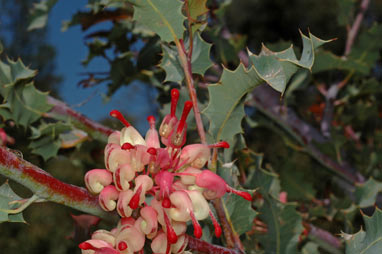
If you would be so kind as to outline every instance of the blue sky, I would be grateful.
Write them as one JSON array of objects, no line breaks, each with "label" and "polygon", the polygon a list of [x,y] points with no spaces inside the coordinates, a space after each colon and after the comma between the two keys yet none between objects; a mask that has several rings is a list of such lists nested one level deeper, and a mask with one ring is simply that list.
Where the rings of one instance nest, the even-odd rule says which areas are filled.
[{"label": "blue sky", "polygon": [[[73,14],[80,9],[86,10],[87,1],[81,0],[69,0],[65,1],[58,1],[50,13],[48,24],[49,30],[49,42],[56,47],[57,54],[56,63],[57,68],[56,72],[63,76],[64,80],[61,84],[59,89],[62,99],[76,110],[95,120],[100,120],[108,116],[109,110],[116,109],[127,113],[136,120],[135,124],[138,129],[143,131],[149,127],[145,120],[148,115],[156,113],[151,111],[153,107],[148,104],[148,100],[146,96],[147,86],[137,83],[128,87],[123,87],[116,92],[108,103],[103,100],[107,90],[106,84],[90,88],[82,88],[77,86],[78,82],[86,76],[79,75],[84,72],[95,71],[109,71],[108,63],[99,57],[94,60],[85,68],[80,62],[86,58],[88,50],[83,39],[85,33],[82,32],[80,26],[75,26],[70,28],[64,32],[61,31],[62,22],[70,19]],[[100,24],[89,29],[89,32],[110,26],[110,24]]]}]

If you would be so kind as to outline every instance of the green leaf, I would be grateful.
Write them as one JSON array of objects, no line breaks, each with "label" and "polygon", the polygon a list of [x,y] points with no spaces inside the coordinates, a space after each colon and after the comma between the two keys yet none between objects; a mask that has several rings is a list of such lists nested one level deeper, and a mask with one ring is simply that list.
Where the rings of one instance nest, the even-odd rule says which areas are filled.
[{"label": "green leaf", "polygon": [[[312,200],[315,198],[315,194],[316,190],[314,189],[313,184],[311,181],[306,181],[306,177],[305,176],[306,172],[291,170],[288,166],[288,170],[282,170],[281,174],[280,176],[282,180],[281,184],[283,188],[288,194],[288,198],[292,199],[293,200],[297,199],[302,200]],[[294,163],[290,166],[295,165]]]},{"label": "green leaf", "polygon": [[184,76],[183,68],[182,67],[179,61],[176,49],[170,46],[170,47],[166,45],[162,44],[163,57],[161,62],[159,66],[165,71],[166,75],[165,80],[162,82],[174,82],[179,83],[183,80]]},{"label": "green leaf", "polygon": [[37,72],[26,67],[25,66],[19,58],[16,62],[9,59],[7,59],[8,64],[1,61],[0,62],[0,93],[3,97],[6,100],[9,93],[12,88],[11,87],[22,81],[24,82],[28,82],[30,80],[35,76]]},{"label": "green leaf", "polygon": [[32,153],[42,156],[45,161],[57,155],[57,153],[61,146],[62,142],[60,138],[60,134],[67,132],[71,130],[71,126],[60,122],[56,122],[58,123],[41,124],[38,129],[34,128],[32,129],[33,133],[32,138],[31,136],[32,141],[29,146],[30,149],[32,149]]},{"label": "green leaf", "polygon": [[357,42],[353,47],[348,57],[349,59],[353,59],[357,63],[366,65],[369,69],[369,72],[374,66],[379,57],[380,43],[380,39],[382,36],[382,25],[378,24],[374,24],[369,30],[364,31],[360,33]]},{"label": "green leaf", "polygon": [[377,194],[382,191],[382,183],[377,181],[372,178],[370,178],[367,182],[360,184],[356,184],[356,188],[354,193],[355,197],[355,201],[358,206],[362,208],[367,207],[373,206],[375,204],[376,200]]},{"label": "green leaf", "polygon": [[329,51],[322,50],[318,50],[316,56],[314,67],[312,68],[312,72],[315,73],[332,70],[334,69],[351,71],[355,71],[359,72],[363,74],[368,74],[370,67],[366,64],[360,61],[349,58],[344,58],[336,55]]},{"label": "green leaf", "polygon": [[0,40],[0,53],[2,53],[3,49],[3,45]]},{"label": "green leaf", "polygon": [[203,112],[209,119],[210,121],[209,133],[213,136],[216,141],[224,140],[230,142],[237,133],[242,133],[241,122],[245,114],[244,111],[244,106],[243,99],[247,93],[253,90],[256,86],[260,85],[262,81],[253,68],[247,71],[241,63],[235,71],[231,71],[225,68],[224,69],[219,83],[211,85],[208,87],[210,98],[209,104]]},{"label": "green leaf", "polygon": [[237,234],[240,235],[245,233],[251,230],[254,218],[256,217],[257,213],[251,206],[251,202],[246,200],[239,196],[232,194],[230,195],[226,195],[223,197],[223,201],[230,217],[230,220]]},{"label": "green leaf", "polygon": [[346,248],[346,254],[377,254],[381,253],[382,247],[382,211],[376,207],[374,214],[370,217],[366,215],[363,215],[364,222],[366,231],[361,230],[357,233],[352,235],[346,234],[342,234],[345,240]]},{"label": "green leaf", "polygon": [[183,38],[183,34],[184,30],[183,23],[185,19],[182,13],[182,7],[183,3],[178,0],[134,0],[134,13],[133,20],[134,20],[143,25],[150,30],[158,34],[163,41],[170,42],[178,39]]},{"label": "green leaf", "polygon": [[302,38],[303,46],[302,54],[300,60],[297,59],[292,46],[285,50],[278,52],[274,52],[267,48],[263,45],[262,49],[259,56],[249,52],[249,56],[258,75],[272,87],[279,92],[284,93],[288,82],[292,76],[297,70],[297,66],[311,70],[314,62],[315,52],[314,52],[316,48],[330,41],[325,41],[320,39],[309,33],[309,38],[300,32]]},{"label": "green leaf", "polygon": [[33,82],[25,85],[19,84],[14,87],[8,91],[7,102],[1,105],[4,108],[8,108],[9,112],[11,117],[16,123],[25,127],[29,125],[37,120],[42,117],[43,114],[51,109],[51,105],[47,103],[47,93],[40,92],[34,87]]},{"label": "green leaf", "polygon": [[298,253],[297,248],[299,237],[303,229],[301,216],[296,210],[296,205],[292,203],[282,203],[278,200],[280,191],[280,181],[278,176],[261,168],[262,159],[262,155],[250,151],[243,154],[247,164],[244,165],[249,171],[248,179],[245,185],[248,188],[256,188],[263,198],[262,200],[255,201],[253,205],[256,206],[259,213],[258,218],[267,225],[268,230],[266,234],[260,234],[254,236],[265,249],[265,253],[286,254],[291,254]]},{"label": "green leaf", "polygon": [[206,4],[207,0],[189,0],[189,6],[190,16],[193,20],[197,20],[198,17],[208,12],[208,7],[207,9]]},{"label": "green leaf", "polygon": [[305,244],[303,248],[302,247],[302,251],[301,254],[320,254],[319,250],[318,249],[319,245],[316,244],[312,242],[307,242],[309,243]]},{"label": "green leaf", "polygon": [[191,65],[192,63],[192,72],[195,73],[203,75],[207,69],[213,65],[212,61],[210,59],[210,52],[212,45],[206,42],[201,38],[200,33],[197,33],[193,40],[193,47]]},{"label": "green leaf", "polygon": [[57,0],[42,0],[41,2],[37,3],[34,4],[31,14],[30,18],[30,22],[28,28],[29,31],[35,29],[39,29],[45,27],[47,23],[48,17],[49,12],[54,5],[56,4]]},{"label": "green leaf", "polygon": [[216,141],[223,140],[228,142],[232,142],[234,136],[239,133],[242,133],[241,122],[244,116],[244,101],[246,94],[250,92],[259,85],[265,82],[269,84],[276,90],[283,93],[290,78],[297,70],[299,66],[311,70],[314,58],[314,49],[327,42],[319,39],[310,34],[309,38],[302,34],[304,48],[300,60],[297,60],[292,47],[280,52],[273,52],[264,47],[261,53],[257,56],[250,53],[250,58],[254,65],[247,70],[241,63],[234,72],[224,68],[219,83],[208,86],[210,100],[208,105],[203,113],[209,118],[210,122],[209,133],[214,137]]},{"label": "green leaf", "polygon": [[191,20],[192,29],[193,33],[197,30],[202,28],[203,24],[207,23],[207,15],[205,15],[208,11],[208,7],[207,9],[206,4],[207,0],[190,0],[188,1],[189,5],[189,9]]},{"label": "green leaf", "polygon": [[[162,44],[163,57],[161,62],[159,66],[165,70],[166,76],[164,82],[170,81],[180,83],[184,78],[184,72],[182,66],[178,57],[178,52],[176,47],[166,45]],[[212,66],[212,62],[210,59],[210,54],[211,44],[209,44],[202,39],[198,33],[193,40],[193,50],[191,62],[192,68],[192,72],[194,73],[203,75],[208,68]],[[188,48],[190,44],[187,42],[185,46]]]},{"label": "green leaf", "polygon": [[[10,205],[9,203],[16,200],[20,200],[23,198],[19,197],[16,193],[15,194],[9,185],[7,181],[4,184],[0,186],[0,209],[3,210],[8,210],[15,209],[15,205]],[[19,213],[14,214],[10,214],[4,211],[0,211],[0,223],[8,221],[9,222],[19,222],[26,223],[21,212]]]}]

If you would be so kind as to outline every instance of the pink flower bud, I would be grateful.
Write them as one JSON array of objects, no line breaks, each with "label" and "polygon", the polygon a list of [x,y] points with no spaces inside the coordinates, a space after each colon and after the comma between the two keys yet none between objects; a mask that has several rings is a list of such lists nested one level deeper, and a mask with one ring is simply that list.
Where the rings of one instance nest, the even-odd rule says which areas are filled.
[{"label": "pink flower bud", "polygon": [[141,250],[144,246],[145,241],[145,237],[143,233],[133,226],[128,225],[124,227],[123,227],[116,237],[116,249],[122,253],[122,254],[127,253],[133,253]]},{"label": "pink flower bud", "polygon": [[150,155],[151,154],[147,153],[147,147],[142,145],[136,145],[134,149],[129,150],[131,159],[130,161],[131,167],[135,170],[133,171],[139,172],[143,171],[145,166],[148,165],[148,164],[150,160]]},{"label": "pink flower bud", "polygon": [[171,252],[174,253],[183,253],[183,252],[187,246],[188,242],[188,239],[184,234],[179,237],[178,236],[178,241],[174,244],[171,245]]},{"label": "pink flower bud", "polygon": [[127,190],[119,193],[118,201],[117,206],[117,210],[118,214],[122,217],[130,217],[132,213],[133,210],[130,208],[129,204],[134,194],[132,190]]},{"label": "pink flower bud", "polygon": [[135,171],[131,168],[130,164],[122,164],[113,174],[113,180],[116,187],[119,191],[127,190],[131,187],[130,186],[129,182],[133,180],[135,176]]},{"label": "pink flower bud", "polygon": [[83,254],[119,254],[110,244],[102,240],[91,239],[81,243],[80,245],[79,243],[79,248],[81,249]]},{"label": "pink flower bud", "polygon": [[182,191],[174,191],[170,196],[171,203],[173,207],[170,208],[169,213],[170,216],[172,220],[186,222],[190,220],[191,219],[190,214],[191,209],[192,211],[192,203],[189,197],[186,192]]},{"label": "pink flower bud", "polygon": [[123,150],[120,148],[110,148],[110,150],[108,150],[108,154],[106,166],[108,170],[112,171],[110,172],[115,172],[116,168],[117,169],[124,164],[130,163],[131,159],[128,151]]},{"label": "pink flower bud", "polygon": [[151,189],[153,186],[153,180],[147,175],[139,175],[139,176],[135,178],[135,183],[136,185],[134,191],[134,195],[130,201],[129,206],[133,209],[135,209],[145,201],[145,196],[147,191]]},{"label": "pink flower bud", "polygon": [[172,189],[172,185],[174,177],[170,172],[166,171],[160,171],[155,177],[155,181],[160,188],[160,195],[159,193],[160,199],[164,200],[162,202],[163,207],[168,208],[169,208],[171,204],[169,201],[169,196]]},{"label": "pink flower bud", "polygon": [[120,140],[121,132],[119,131],[114,131],[113,133],[109,135],[108,140],[108,144],[112,143],[115,144],[120,145]]},{"label": "pink flower bud", "polygon": [[151,244],[151,248],[153,252],[153,253],[160,254],[166,254],[167,252],[167,239],[166,234],[162,231],[157,234],[157,235],[153,240]]},{"label": "pink flower bud", "polygon": [[102,240],[108,243],[112,246],[114,247],[115,245],[115,235],[110,232],[106,230],[98,229],[100,230],[97,230],[92,234],[91,239],[100,240]]},{"label": "pink flower bud", "polygon": [[140,210],[140,213],[141,217],[136,221],[138,222],[139,220],[139,225],[138,225],[141,231],[146,235],[151,234],[156,232],[158,228],[158,222],[157,215],[158,215],[154,208],[150,206],[146,206]]},{"label": "pink flower bud", "polygon": [[112,211],[115,209],[116,205],[116,201],[118,198],[119,193],[117,189],[112,185],[108,185],[102,190],[99,196],[99,203],[102,209],[103,209],[106,211]]},{"label": "pink flower bud", "polygon": [[208,217],[210,209],[208,203],[201,193],[198,191],[192,190],[194,191],[186,191],[188,195],[192,202],[192,209],[195,215],[195,218],[198,220],[203,220]]},{"label": "pink flower bud", "polygon": [[209,170],[203,170],[200,174],[196,176],[196,185],[205,189],[203,193],[204,197],[207,199],[215,199],[221,197],[227,192],[231,192],[242,197],[243,198],[249,201],[253,200],[252,199],[251,194],[248,193],[244,191],[240,191],[233,188],[226,184],[224,180],[219,176]]},{"label": "pink flower bud", "polygon": [[138,145],[142,145],[146,146],[146,142],[141,135],[134,127],[130,126],[128,127],[123,128],[121,132],[120,143],[121,147],[124,143],[129,143],[133,145],[133,146]]},{"label": "pink flower bud", "polygon": [[198,174],[196,178],[196,185],[198,186],[206,189],[203,193],[204,197],[207,199],[214,199],[222,197],[227,191],[226,185],[227,185],[224,180],[219,176],[209,170],[203,170],[202,173]]},{"label": "pink flower bud", "polygon": [[180,164],[181,166],[185,165],[189,165],[192,167],[197,168],[201,168],[206,164],[210,157],[210,149],[207,145],[201,144],[192,144],[184,147],[181,152],[180,157]]},{"label": "pink flower bud", "polygon": [[189,167],[181,173],[179,173],[181,180],[182,183],[188,185],[194,185],[196,180],[196,175],[200,174],[203,171],[197,168]]},{"label": "pink flower bud", "polygon": [[181,118],[176,125],[174,129],[169,137],[168,143],[167,145],[175,148],[179,148],[183,146],[185,144],[186,140],[186,135],[187,127],[186,120],[189,113],[192,108],[193,105],[191,101],[186,101],[184,105],[184,107]]},{"label": "pink flower bud", "polygon": [[94,169],[89,171],[85,174],[85,183],[88,190],[93,194],[97,194],[101,192],[105,186],[111,185],[112,181],[112,175],[109,171],[102,169]]},{"label": "pink flower bud", "polygon": [[178,120],[175,114],[176,112],[176,107],[178,102],[179,96],[179,91],[176,89],[172,89],[171,92],[171,110],[170,114],[165,116],[163,120],[159,129],[159,133],[162,138],[162,140],[163,144],[167,145],[167,139],[173,131],[178,121]]},{"label": "pink flower bud", "polygon": [[153,116],[149,116],[147,119],[150,125],[150,127],[146,134],[145,138],[146,144],[147,147],[160,148],[159,137],[157,130],[155,128],[155,117]]}]

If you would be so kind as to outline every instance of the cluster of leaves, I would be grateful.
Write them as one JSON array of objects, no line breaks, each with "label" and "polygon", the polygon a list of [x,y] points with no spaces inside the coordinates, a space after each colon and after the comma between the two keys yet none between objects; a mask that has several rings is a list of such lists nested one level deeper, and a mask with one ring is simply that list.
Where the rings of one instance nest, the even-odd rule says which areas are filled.
[{"label": "cluster of leaves", "polygon": [[[229,1],[187,0],[157,0],[111,1],[93,0],[87,4],[88,10],[76,13],[64,28],[80,24],[84,32],[98,23],[112,22],[111,28],[86,34],[85,38],[90,52],[82,64],[87,65],[96,57],[104,57],[111,68],[102,73],[90,73],[88,79],[80,82],[84,87],[106,83],[110,96],[122,86],[138,81],[151,84],[159,93],[158,101],[163,104],[163,112],[169,111],[167,92],[174,86],[181,88],[181,101],[186,100],[195,85],[204,126],[208,131],[207,138],[210,143],[225,140],[232,146],[219,158],[218,167],[211,165],[228,183],[256,191],[255,201],[251,204],[233,195],[223,198],[222,206],[234,236],[247,252],[288,254],[301,253],[376,253],[380,250],[381,211],[377,209],[371,217],[364,215],[365,231],[357,232],[361,224],[359,208],[371,214],[382,186],[381,168],[382,164],[382,114],[380,74],[380,47],[378,43],[382,35],[382,25],[378,23],[361,28],[357,39],[349,51],[340,56],[330,49],[329,41],[321,40],[310,33],[306,36],[300,31],[301,47],[298,51],[282,42],[262,47],[258,54],[245,49],[246,36],[230,31],[226,24],[226,14],[234,4]],[[12,123],[27,129],[31,141],[28,148],[46,160],[55,156],[61,148],[72,148],[83,142],[88,135],[77,132],[86,128],[69,117],[58,116],[49,102],[49,96],[36,90],[32,82],[35,72],[25,67],[21,61],[0,62],[0,94],[3,100],[0,110],[4,127]],[[338,0],[338,27],[352,26],[357,12],[355,0]],[[57,1],[43,1],[35,6],[31,19],[30,29],[37,29],[46,25],[48,13]],[[3,185],[0,190],[0,209],[9,209],[9,198],[19,199]],[[208,232],[211,225],[205,223],[204,241],[222,244]],[[2,221],[13,220],[11,215],[0,213]],[[195,139],[197,126],[190,122],[189,127],[195,131],[190,136]],[[227,235],[223,242],[227,247],[233,247]],[[74,159],[79,153],[73,152],[70,156]],[[342,239],[335,238],[343,230]],[[89,132],[90,137],[100,137]]]}]

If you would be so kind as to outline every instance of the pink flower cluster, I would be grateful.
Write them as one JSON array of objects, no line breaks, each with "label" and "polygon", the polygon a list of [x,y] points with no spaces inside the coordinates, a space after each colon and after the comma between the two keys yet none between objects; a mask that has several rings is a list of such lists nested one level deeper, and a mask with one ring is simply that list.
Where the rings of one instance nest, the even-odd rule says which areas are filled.
[{"label": "pink flower cluster", "polygon": [[[202,234],[202,229],[198,221],[211,217],[217,238],[221,236],[221,228],[211,211],[207,200],[220,198],[227,192],[232,192],[248,200],[252,200],[249,193],[236,190],[227,185],[221,177],[207,169],[202,169],[207,163],[210,158],[211,148],[229,148],[228,142],[220,142],[214,145],[194,144],[185,146],[187,126],[186,119],[192,107],[192,102],[186,101],[180,120],[176,117],[175,113],[180,91],[173,89],[171,93],[171,113],[164,117],[158,132],[155,128],[155,120],[153,116],[148,117],[150,127],[144,139],[126,120],[119,111],[114,110],[110,114],[121,121],[126,126],[120,131],[116,131],[109,136],[108,143],[105,149],[105,161],[106,169],[93,169],[85,174],[85,183],[90,192],[99,196],[99,204],[106,211],[116,210],[121,217],[118,226],[110,231],[98,230],[93,234],[91,239],[79,244],[83,254],[143,253],[143,249],[146,239],[150,239],[153,253],[183,253],[187,245],[187,238],[185,234],[188,220],[192,222],[195,237],[200,238]],[[160,140],[166,147],[161,149]]]}]

